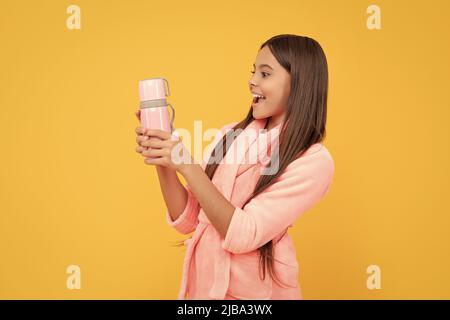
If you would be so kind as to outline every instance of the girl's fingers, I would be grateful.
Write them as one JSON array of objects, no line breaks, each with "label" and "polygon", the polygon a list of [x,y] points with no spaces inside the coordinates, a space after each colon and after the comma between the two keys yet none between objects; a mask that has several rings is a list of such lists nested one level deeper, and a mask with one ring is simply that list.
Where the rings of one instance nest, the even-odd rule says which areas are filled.
[{"label": "girl's fingers", "polygon": [[160,149],[149,149],[142,151],[142,155],[148,157],[160,157],[164,155],[164,150]]},{"label": "girl's fingers", "polygon": [[162,158],[144,158],[144,163],[150,165],[155,165],[166,166],[166,163],[164,159]]},{"label": "girl's fingers", "polygon": [[141,146],[137,146],[135,149],[135,150],[137,153],[141,153],[146,150],[148,149],[146,148]]},{"label": "girl's fingers", "polygon": [[171,138],[172,136],[172,134],[168,132],[162,130],[152,129],[147,129],[145,133],[145,135],[150,136],[154,136],[159,138],[162,140],[167,140]]},{"label": "girl's fingers", "polygon": [[139,121],[140,121],[140,110],[137,110],[135,113],[136,116]]},{"label": "girl's fingers", "polygon": [[165,142],[155,137],[150,137],[148,140],[141,142],[141,145],[146,147],[157,148],[162,148],[166,146]]},{"label": "girl's fingers", "polygon": [[140,135],[145,133],[146,132],[146,128],[139,126],[135,129],[136,134],[140,134]]},{"label": "girl's fingers", "polygon": [[148,136],[143,135],[139,135],[136,137],[136,141],[139,145],[140,144],[145,141],[149,139]]}]

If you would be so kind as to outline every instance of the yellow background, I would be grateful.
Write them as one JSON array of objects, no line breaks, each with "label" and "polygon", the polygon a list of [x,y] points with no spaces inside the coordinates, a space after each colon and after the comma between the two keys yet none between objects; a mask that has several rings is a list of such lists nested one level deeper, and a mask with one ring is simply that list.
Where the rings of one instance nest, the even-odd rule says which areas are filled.
[{"label": "yellow background", "polygon": [[[203,128],[219,128],[224,124],[242,119],[250,107],[248,80],[260,44],[275,34],[290,33],[312,37],[322,45],[328,59],[330,80],[326,145],[334,158],[336,169],[332,189],[326,198],[301,218],[289,232],[295,241],[301,270],[300,283],[305,299],[363,299],[450,298],[449,211],[449,59],[450,55],[448,14],[450,9],[449,1],[275,1],[22,1],[2,0],[0,11],[0,142],[0,299],[40,298],[77,299],[81,298],[176,299],[180,283],[184,249],[170,246],[185,237],[166,225],[165,208],[154,167],[145,164],[135,150],[135,128],[138,124],[134,114],[138,107],[138,79],[163,76],[169,80],[172,95],[169,99],[177,111],[175,126],[193,131],[194,121],[203,121]],[[66,289],[66,267],[72,264],[81,266],[81,290]],[[381,30],[368,30],[366,9],[371,3],[381,7]],[[66,29],[67,8],[72,3],[81,8],[81,30]],[[381,290],[368,290],[366,268],[373,264],[381,267]]]}]

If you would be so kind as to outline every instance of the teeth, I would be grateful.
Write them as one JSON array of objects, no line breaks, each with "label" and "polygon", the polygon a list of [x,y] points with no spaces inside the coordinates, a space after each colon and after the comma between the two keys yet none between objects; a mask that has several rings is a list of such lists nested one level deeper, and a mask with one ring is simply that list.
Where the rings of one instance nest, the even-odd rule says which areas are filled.
[{"label": "teeth", "polygon": [[257,94],[253,94],[252,93],[253,97],[263,98],[264,100],[265,97]]}]

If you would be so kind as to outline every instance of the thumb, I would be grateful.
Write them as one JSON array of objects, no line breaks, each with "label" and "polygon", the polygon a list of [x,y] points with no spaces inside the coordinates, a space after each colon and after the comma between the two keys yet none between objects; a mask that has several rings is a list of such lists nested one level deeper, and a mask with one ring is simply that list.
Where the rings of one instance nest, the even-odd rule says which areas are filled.
[{"label": "thumb", "polygon": [[171,135],[171,140],[177,141],[181,141],[182,140],[182,136],[179,136],[178,130],[177,132],[175,129]]}]

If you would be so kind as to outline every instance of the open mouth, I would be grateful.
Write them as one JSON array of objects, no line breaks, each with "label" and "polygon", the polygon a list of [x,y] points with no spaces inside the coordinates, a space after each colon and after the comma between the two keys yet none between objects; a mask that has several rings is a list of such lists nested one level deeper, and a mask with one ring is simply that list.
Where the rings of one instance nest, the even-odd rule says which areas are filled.
[{"label": "open mouth", "polygon": [[254,95],[253,100],[253,101],[252,105],[256,106],[259,105],[264,102],[266,98],[263,96],[258,96]]}]

